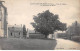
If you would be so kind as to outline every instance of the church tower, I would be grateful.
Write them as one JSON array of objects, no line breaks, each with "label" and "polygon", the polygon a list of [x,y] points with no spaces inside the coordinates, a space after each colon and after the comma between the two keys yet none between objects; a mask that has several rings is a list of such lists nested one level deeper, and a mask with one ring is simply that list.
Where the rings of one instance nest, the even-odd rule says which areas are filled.
[{"label": "church tower", "polygon": [[0,37],[7,37],[7,9],[3,4],[3,2],[6,2],[4,1],[2,1],[0,0]]}]

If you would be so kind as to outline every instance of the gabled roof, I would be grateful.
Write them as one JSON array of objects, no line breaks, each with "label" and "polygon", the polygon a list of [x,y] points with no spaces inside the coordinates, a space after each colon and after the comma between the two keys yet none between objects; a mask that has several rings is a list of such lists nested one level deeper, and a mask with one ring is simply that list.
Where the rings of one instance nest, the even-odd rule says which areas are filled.
[{"label": "gabled roof", "polygon": [[7,30],[12,31],[23,31],[23,27],[19,26],[11,26],[7,28],[9,29]]}]

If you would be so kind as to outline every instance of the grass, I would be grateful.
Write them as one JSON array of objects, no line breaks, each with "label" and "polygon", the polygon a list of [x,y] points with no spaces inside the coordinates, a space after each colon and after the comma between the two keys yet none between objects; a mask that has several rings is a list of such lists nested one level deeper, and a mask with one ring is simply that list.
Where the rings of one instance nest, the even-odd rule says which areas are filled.
[{"label": "grass", "polygon": [[56,44],[56,40],[44,39],[26,39],[12,38],[1,38],[0,41],[0,46],[1,48],[0,49],[5,50],[53,50],[55,47],[57,43]]}]

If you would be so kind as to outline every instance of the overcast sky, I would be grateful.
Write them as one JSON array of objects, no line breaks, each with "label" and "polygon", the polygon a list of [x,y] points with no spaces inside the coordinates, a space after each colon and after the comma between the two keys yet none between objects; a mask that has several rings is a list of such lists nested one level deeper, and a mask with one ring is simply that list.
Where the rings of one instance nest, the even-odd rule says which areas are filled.
[{"label": "overcast sky", "polygon": [[[5,1],[4,5],[7,7],[8,13],[8,24],[11,25],[18,24],[16,25],[25,24],[26,26],[26,28],[33,29],[32,25],[29,23],[33,22],[33,15],[37,15],[37,14],[42,12],[46,10],[51,10],[49,11],[55,14],[58,14],[61,22],[67,23],[68,26],[72,24],[73,22],[77,20],[78,21],[80,22],[79,20],[80,18],[80,5],[79,7],[80,3],[79,5],[80,1],[80,0],[3,0]],[[44,6],[33,4],[32,6],[32,3],[50,3],[54,4],[59,3],[60,4],[61,3],[62,4],[67,4],[65,5],[48,6]]]}]

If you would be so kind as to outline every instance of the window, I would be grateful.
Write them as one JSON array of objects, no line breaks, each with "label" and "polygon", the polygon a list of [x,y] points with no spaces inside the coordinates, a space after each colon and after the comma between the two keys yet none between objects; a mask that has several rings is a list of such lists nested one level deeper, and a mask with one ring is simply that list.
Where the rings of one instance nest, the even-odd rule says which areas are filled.
[{"label": "window", "polygon": [[20,31],[19,34],[20,36]]},{"label": "window", "polygon": [[11,31],[11,35],[12,37],[12,33]]}]

